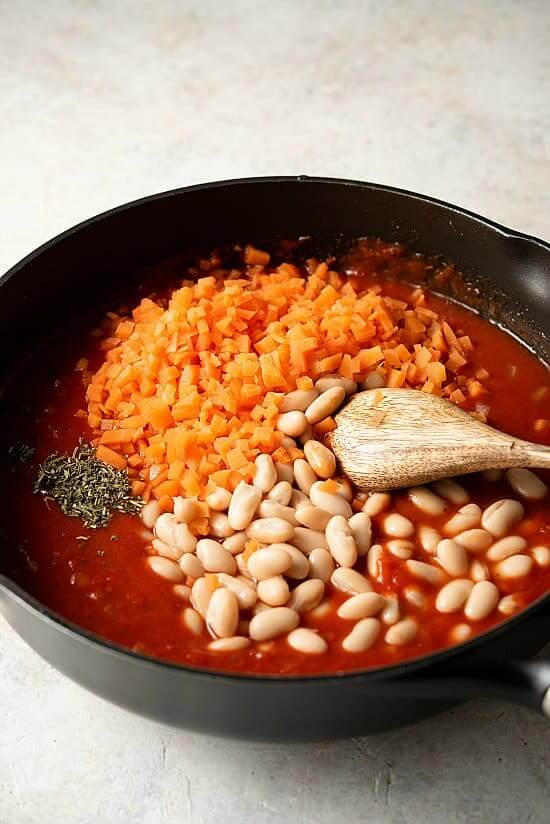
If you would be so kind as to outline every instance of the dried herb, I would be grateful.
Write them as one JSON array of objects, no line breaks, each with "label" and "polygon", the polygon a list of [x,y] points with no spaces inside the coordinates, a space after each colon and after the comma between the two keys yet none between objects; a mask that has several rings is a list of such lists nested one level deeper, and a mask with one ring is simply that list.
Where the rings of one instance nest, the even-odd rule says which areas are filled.
[{"label": "dried herb", "polygon": [[36,449],[23,442],[16,442],[8,449],[8,453],[14,461],[24,464],[27,464],[32,458]]},{"label": "dried herb", "polygon": [[144,502],[132,495],[127,473],[123,470],[118,470],[97,459],[94,448],[89,444],[81,442],[71,455],[53,454],[40,466],[34,489],[35,493],[41,493],[48,499],[55,500],[65,515],[81,518],[85,526],[92,529],[104,526],[108,523],[114,511],[137,513]]}]

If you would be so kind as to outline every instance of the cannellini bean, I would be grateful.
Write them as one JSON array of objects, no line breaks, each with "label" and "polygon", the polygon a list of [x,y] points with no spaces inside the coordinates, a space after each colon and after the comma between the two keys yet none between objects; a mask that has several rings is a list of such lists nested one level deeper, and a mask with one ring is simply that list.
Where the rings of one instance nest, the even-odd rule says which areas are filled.
[{"label": "cannellini bean", "polygon": [[359,557],[366,555],[371,546],[372,536],[372,525],[370,516],[364,512],[358,512],[349,519],[349,523],[357,548],[357,553]]},{"label": "cannellini bean", "polygon": [[499,600],[499,591],[495,584],[490,581],[481,581],[475,583],[466,602],[464,610],[466,617],[473,621],[483,620],[494,610]]},{"label": "cannellini bean", "polygon": [[285,395],[280,405],[280,411],[284,413],[288,412],[297,411],[305,412],[308,407],[319,395],[319,391],[315,386],[307,390],[295,390]]},{"label": "cannellini bean", "polygon": [[357,622],[353,629],[344,639],[342,643],[344,650],[351,653],[355,653],[365,651],[371,647],[376,641],[380,631],[380,623],[376,618],[368,617]]},{"label": "cannellini bean", "polygon": [[288,607],[274,607],[263,611],[257,614],[251,619],[249,629],[250,637],[255,641],[266,641],[290,632],[297,627],[300,619],[298,613],[294,610]]},{"label": "cannellini bean", "polygon": [[322,654],[327,651],[328,645],[322,636],[310,629],[304,628],[297,628],[289,633],[287,640],[290,646],[300,652],[306,654]]},{"label": "cannellini bean", "polygon": [[523,605],[521,598],[518,594],[511,594],[501,598],[498,604],[498,611],[502,614],[509,616],[521,609]]},{"label": "cannellini bean", "polygon": [[225,513],[214,511],[210,514],[209,523],[209,533],[217,538],[227,538],[234,534],[235,531],[229,523],[228,517]]},{"label": "cannellini bean", "polygon": [[381,615],[383,623],[387,625],[393,625],[400,619],[400,610],[399,599],[396,594],[391,594],[386,597],[386,602]]},{"label": "cannellini bean", "polygon": [[420,589],[414,586],[408,586],[403,589],[403,598],[410,604],[420,609],[425,609],[427,605],[426,597]]},{"label": "cannellini bean", "polygon": [[185,601],[189,601],[191,593],[191,587],[184,584],[175,584],[173,587],[173,593],[179,598]]},{"label": "cannellini bean", "polygon": [[326,584],[329,580],[335,568],[334,562],[328,550],[321,548],[315,548],[310,554],[308,559],[312,577],[320,579]]},{"label": "cannellini bean", "polygon": [[246,531],[249,539],[259,540],[259,542],[269,544],[277,542],[285,542],[291,539],[294,535],[294,527],[286,520],[276,517],[270,517],[266,518],[260,518],[253,521],[248,527]]},{"label": "cannellini bean", "polygon": [[521,468],[513,468],[506,471],[506,479],[512,489],[524,498],[531,500],[541,500],[548,494],[548,486],[534,473],[527,469]]},{"label": "cannellini bean", "polygon": [[314,438],[314,434],[313,427],[308,423],[304,431],[299,437],[299,441],[303,448],[303,446]]},{"label": "cannellini bean", "polygon": [[204,574],[204,569],[200,561],[197,556],[191,553],[186,553],[180,558],[179,565],[182,571],[185,575],[195,579],[202,577]]},{"label": "cannellini bean", "polygon": [[289,599],[290,593],[288,583],[280,574],[272,577],[259,581],[257,588],[257,594],[261,601],[272,607],[281,606],[285,605]]},{"label": "cannellini bean", "polygon": [[331,518],[331,514],[319,508],[312,505],[302,505],[297,508],[295,515],[296,521],[300,524],[310,529],[321,532],[325,530],[326,526]]},{"label": "cannellini bean", "polygon": [[352,567],[357,560],[358,555],[355,541],[352,530],[347,519],[341,515],[337,515],[332,517],[327,526],[325,532],[329,550],[332,556],[339,565],[343,567]]},{"label": "cannellini bean", "polygon": [[207,572],[223,572],[233,575],[236,571],[236,563],[234,558],[229,551],[225,549],[220,543],[211,539],[202,539],[198,541],[196,549],[197,556]]},{"label": "cannellini bean", "polygon": [[471,637],[473,630],[469,625],[462,623],[456,625],[449,631],[449,642],[456,644],[461,643],[465,641]]},{"label": "cannellini bean", "polygon": [[218,573],[217,576],[220,583],[235,595],[240,609],[247,610],[253,607],[258,599],[258,595],[253,585],[245,579],[239,578],[223,573]]},{"label": "cannellini bean", "polygon": [[202,634],[204,626],[204,621],[200,614],[194,609],[190,607],[185,607],[182,613],[182,620],[186,628],[194,635],[199,636]]},{"label": "cannellini bean", "polygon": [[491,546],[486,555],[487,560],[492,561],[500,561],[510,556],[518,553],[525,549],[527,545],[527,541],[521,536],[511,535],[499,540]]},{"label": "cannellini bean", "polygon": [[154,573],[167,580],[178,583],[184,580],[184,575],[177,563],[165,557],[159,556],[150,556],[145,560]]},{"label": "cannellini bean", "polygon": [[444,585],[440,590],[436,598],[435,605],[437,610],[442,613],[451,613],[459,611],[463,607],[467,600],[473,587],[472,581],[465,579],[456,579]]},{"label": "cannellini bean", "polygon": [[308,618],[316,621],[321,620],[332,614],[333,610],[330,600],[323,601],[315,608],[308,613]]},{"label": "cannellini bean", "polygon": [[275,501],[280,504],[286,506],[290,503],[292,495],[292,485],[286,481],[278,481],[267,494],[267,499],[270,500]]},{"label": "cannellini bean", "polygon": [[481,508],[476,504],[470,503],[463,506],[445,524],[444,531],[446,535],[453,537],[457,534],[476,527],[479,525],[481,518]]},{"label": "cannellini bean", "polygon": [[206,578],[202,577],[195,581],[191,589],[191,602],[196,611],[205,619],[209,602],[213,591],[209,583]]},{"label": "cannellini bean", "polygon": [[296,483],[301,491],[306,495],[309,495],[312,485],[317,481],[317,477],[308,462],[303,459],[298,459],[294,461],[294,474]]},{"label": "cannellini bean", "polygon": [[185,523],[189,523],[199,517],[199,506],[196,498],[186,498],[178,496],[173,499],[174,511],[174,516],[178,522]]},{"label": "cannellini bean", "polygon": [[446,499],[456,506],[463,506],[469,502],[469,495],[465,488],[452,479],[442,479],[433,483],[432,487],[438,495]]},{"label": "cannellini bean", "polygon": [[479,559],[475,559],[470,566],[469,574],[471,579],[475,582],[486,580],[490,579],[489,570],[486,564]]},{"label": "cannellini bean", "polygon": [[250,646],[250,639],[236,634],[235,636],[220,638],[209,643],[208,649],[212,651],[226,652],[230,652],[244,649]]},{"label": "cannellini bean", "polygon": [[482,472],[482,476],[485,481],[491,482],[495,482],[501,479],[503,475],[503,470],[499,469],[490,469]]},{"label": "cannellini bean", "polygon": [[150,529],[154,527],[156,521],[162,512],[162,510],[157,500],[152,500],[143,506],[140,512],[141,518],[146,527]]},{"label": "cannellini bean", "polygon": [[400,646],[408,644],[416,637],[418,630],[418,623],[411,618],[406,618],[391,626],[386,632],[385,637],[385,641],[387,644]]},{"label": "cannellini bean", "polygon": [[226,489],[222,487],[215,487],[217,488],[206,497],[206,502],[211,510],[226,512],[231,502],[231,493]]},{"label": "cannellini bean", "polygon": [[381,388],[385,385],[385,380],[379,373],[375,372],[371,372],[365,379],[362,384],[362,388],[366,390],[370,390],[374,389]]},{"label": "cannellini bean", "polygon": [[496,537],[501,537],[523,518],[524,514],[524,506],[519,502],[512,499],[502,499],[495,502],[484,511],[481,519],[482,527]]},{"label": "cannellini bean", "polygon": [[406,561],[405,564],[410,573],[415,577],[434,585],[441,585],[445,579],[445,575],[442,570],[430,564],[412,559]]},{"label": "cannellini bean", "polygon": [[369,495],[361,510],[371,517],[375,517],[388,508],[391,502],[391,495],[388,493],[374,492]]},{"label": "cannellini bean", "polygon": [[408,490],[408,496],[414,505],[423,512],[429,515],[435,516],[443,514],[447,508],[445,501],[426,487],[413,487]]},{"label": "cannellini bean", "polygon": [[370,583],[365,577],[355,570],[349,568],[341,567],[334,570],[331,576],[330,581],[335,588],[341,591],[356,594],[372,591],[372,587]]},{"label": "cannellini bean", "polygon": [[290,557],[292,562],[290,566],[285,572],[286,576],[294,580],[301,580],[307,577],[310,571],[310,565],[308,559],[302,551],[294,546],[286,543],[277,543],[272,545],[268,548],[280,549],[284,550]]},{"label": "cannellini bean", "polygon": [[253,485],[260,489],[262,493],[266,493],[270,491],[277,481],[277,472],[272,457],[268,454],[259,454],[255,460],[256,470],[253,481]]},{"label": "cannellini bean", "polygon": [[294,535],[292,539],[292,544],[308,556],[315,548],[327,548],[328,546],[327,539],[324,533],[302,527],[294,527]]},{"label": "cannellini bean", "polygon": [[180,550],[181,553],[194,551],[197,541],[196,537],[191,532],[187,524],[178,522],[174,514],[170,513],[164,513],[157,518],[154,529],[156,537],[165,543]]},{"label": "cannellini bean", "polygon": [[294,473],[292,465],[276,461],[274,464],[277,472],[278,481],[285,481],[291,484],[294,482]]},{"label": "cannellini bean", "polygon": [[317,476],[323,479],[327,479],[332,477],[336,470],[336,461],[334,453],[317,440],[309,440],[304,446],[304,454],[309,464]]},{"label": "cannellini bean", "polygon": [[315,385],[319,392],[325,392],[329,389],[336,387],[342,387],[346,394],[354,394],[357,390],[357,383],[350,379],[342,377],[336,374],[327,375],[317,380]]},{"label": "cannellini bean", "polygon": [[303,412],[299,411],[291,411],[279,415],[276,424],[276,428],[284,434],[293,438],[296,438],[303,434],[306,429],[308,424],[308,420]]},{"label": "cannellini bean", "polygon": [[486,549],[491,545],[493,538],[486,530],[478,528],[474,528],[465,531],[454,536],[454,540],[470,552],[477,552]]},{"label": "cannellini bean", "polygon": [[510,579],[523,577],[529,574],[533,565],[533,559],[527,555],[517,554],[506,558],[495,565],[493,572],[495,576],[504,579]]},{"label": "cannellini bean", "polygon": [[457,577],[464,576],[468,570],[469,563],[467,553],[463,546],[451,539],[443,539],[438,545],[436,551],[436,556],[444,570],[450,575]]},{"label": "cannellini bean", "polygon": [[363,592],[349,598],[341,604],[337,611],[337,615],[341,618],[348,620],[358,620],[376,615],[384,608],[386,601],[382,595],[374,592]]},{"label": "cannellini bean", "polygon": [[313,425],[332,415],[338,409],[345,399],[346,392],[343,386],[333,386],[320,394],[306,409],[305,416],[308,422]]},{"label": "cannellini bean", "polygon": [[414,545],[412,542],[405,539],[393,539],[386,542],[386,546],[389,552],[396,557],[405,560],[412,558],[414,551]]},{"label": "cannellini bean", "polygon": [[245,531],[237,532],[227,538],[222,542],[222,546],[234,556],[244,551],[247,539]]},{"label": "cannellini bean", "polygon": [[258,508],[258,514],[260,518],[273,518],[271,517],[281,518],[294,526],[298,523],[296,517],[295,510],[291,507],[282,505],[277,502],[266,499],[261,502]]},{"label": "cannellini bean", "polygon": [[234,530],[239,531],[246,529],[250,524],[262,497],[261,491],[256,487],[241,481],[234,490],[228,510],[228,520],[229,524]]},{"label": "cannellini bean", "polygon": [[291,556],[283,549],[276,547],[271,546],[259,549],[252,553],[248,559],[248,568],[251,575],[256,579],[260,581],[285,573],[291,566],[292,562]]},{"label": "cannellini bean", "polygon": [[182,551],[173,546],[169,545],[157,538],[153,538],[151,545],[156,554],[163,556],[175,561],[178,561],[182,555]]},{"label": "cannellini bean", "polygon": [[367,570],[370,577],[376,579],[380,573],[380,564],[383,554],[383,547],[375,543],[369,550],[367,554]]},{"label": "cannellini bean", "polygon": [[289,606],[301,614],[309,611],[317,606],[321,601],[324,594],[325,586],[322,580],[312,578],[301,583],[293,590],[290,597]]},{"label": "cannellini bean", "polygon": [[326,487],[327,481],[317,481],[310,486],[309,493],[312,504],[334,515],[341,515],[349,519],[353,513],[349,502],[341,495],[327,491]]},{"label": "cannellini bean", "polygon": [[414,531],[414,526],[409,519],[397,513],[392,513],[384,517],[382,525],[385,533],[390,536],[398,538],[406,538],[412,535]]},{"label": "cannellini bean", "polygon": [[252,576],[249,571],[247,562],[243,553],[238,553],[235,557],[237,568],[239,575],[251,581],[253,580]]},{"label": "cannellini bean", "polygon": [[430,554],[435,554],[436,548],[441,539],[441,536],[437,530],[431,527],[422,524],[418,529],[418,539],[423,549]]},{"label": "cannellini bean", "polygon": [[229,589],[223,587],[215,590],[211,597],[207,608],[206,621],[209,630],[215,637],[222,638],[227,638],[233,636],[237,630],[239,619],[239,608],[237,598]]},{"label": "cannellini bean", "polygon": [[349,481],[345,478],[337,479],[332,478],[332,486],[334,486],[334,494],[338,494],[350,503],[352,502],[354,495],[354,491],[353,487]]},{"label": "cannellini bean", "polygon": [[296,509],[301,506],[311,505],[311,502],[308,496],[298,489],[292,489],[291,498],[289,505]]},{"label": "cannellini bean", "polygon": [[252,615],[253,616],[265,611],[270,611],[271,607],[264,603],[260,601],[257,601],[257,602],[254,606],[251,611]]},{"label": "cannellini bean", "polygon": [[550,565],[550,548],[546,546],[542,545],[533,547],[530,552],[536,564],[542,567],[546,567]]}]

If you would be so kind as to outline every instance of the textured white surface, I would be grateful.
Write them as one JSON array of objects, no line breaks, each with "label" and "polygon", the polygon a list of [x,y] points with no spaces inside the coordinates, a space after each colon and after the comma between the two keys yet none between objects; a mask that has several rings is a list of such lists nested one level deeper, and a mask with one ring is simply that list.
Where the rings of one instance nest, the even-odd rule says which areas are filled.
[{"label": "textured white surface", "polygon": [[[198,181],[257,174],[304,173],[370,179],[417,190],[454,201],[523,230],[550,236],[550,8],[545,0],[517,2],[330,2],[326,0],[205,2],[0,1],[0,271],[6,268],[41,242],[91,214],[140,195]],[[479,701],[408,730],[335,744],[286,747],[230,743],[175,731],[130,715],[91,696],[48,667],[0,621],[0,824],[59,824],[205,822],[396,822],[487,822],[536,824],[547,820],[549,727],[528,711]]]}]

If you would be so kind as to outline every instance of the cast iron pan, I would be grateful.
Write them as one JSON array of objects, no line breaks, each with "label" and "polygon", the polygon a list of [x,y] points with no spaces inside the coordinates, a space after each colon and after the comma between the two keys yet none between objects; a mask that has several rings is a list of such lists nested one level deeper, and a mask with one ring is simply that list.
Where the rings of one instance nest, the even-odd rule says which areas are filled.
[{"label": "cast iron pan", "polygon": [[[236,240],[294,238],[308,234],[327,247],[366,235],[407,242],[411,248],[455,262],[475,289],[466,290],[466,300],[505,325],[550,362],[550,246],[448,204],[405,191],[359,182],[300,177],[247,179],[187,187],[135,201],[80,224],[47,243],[10,270],[0,282],[0,351],[24,357],[23,345],[36,349],[59,317],[75,316],[89,302],[89,282],[107,295],[114,286],[124,286],[140,268],[192,247],[207,247]],[[488,695],[521,702],[550,716],[550,662],[526,662],[550,639],[550,594],[491,631],[457,647],[389,667],[344,675],[286,678],[231,675],[170,664],[125,650],[75,626],[36,601],[5,575],[0,575],[0,608],[11,625],[49,663],[90,690],[122,706],[166,723],[212,734],[277,741],[328,739],[388,730],[427,717],[471,696]],[[0,380],[5,382],[16,361],[2,362]],[[9,547],[2,546],[0,557],[7,558]],[[22,351],[13,352],[14,339]]]}]

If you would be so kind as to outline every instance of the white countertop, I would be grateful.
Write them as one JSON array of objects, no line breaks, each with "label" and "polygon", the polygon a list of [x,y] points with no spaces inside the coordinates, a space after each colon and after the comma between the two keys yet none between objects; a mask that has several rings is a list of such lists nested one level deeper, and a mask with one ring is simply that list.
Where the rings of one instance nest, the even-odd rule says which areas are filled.
[{"label": "white countertop", "polygon": [[[448,199],[527,232],[550,237],[550,10],[545,0],[517,2],[363,2],[316,0],[164,2],[0,1],[0,272],[54,234],[99,211],[148,193],[200,181],[261,174],[315,174],[380,181]],[[238,824],[286,821],[320,824],[336,822],[487,822],[536,824],[545,820],[549,793],[548,760],[549,726],[527,710],[480,700],[412,728],[383,735],[321,745],[287,746],[225,742],[167,728],[131,715],[83,691],[46,665],[0,620],[0,824],[162,824],[222,821]]]}]

